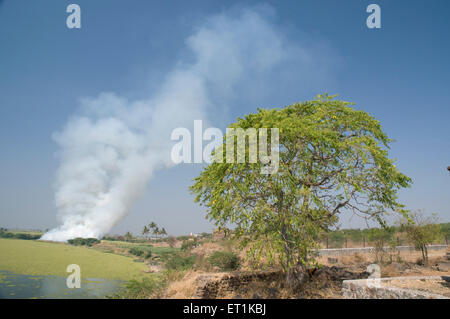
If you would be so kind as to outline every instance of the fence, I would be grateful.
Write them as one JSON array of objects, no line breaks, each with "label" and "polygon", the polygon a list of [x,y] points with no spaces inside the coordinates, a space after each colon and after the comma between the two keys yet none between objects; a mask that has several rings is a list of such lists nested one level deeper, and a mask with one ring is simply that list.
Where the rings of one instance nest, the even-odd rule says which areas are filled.
[{"label": "fence", "polygon": [[[351,255],[357,253],[370,253],[375,252],[375,247],[360,247],[358,248],[339,248],[319,249],[317,252],[319,256],[334,256]],[[414,251],[417,249],[413,246],[398,246],[394,248],[390,247],[383,247],[387,251]],[[428,245],[427,247],[429,251],[444,250],[447,248],[447,245]]]}]

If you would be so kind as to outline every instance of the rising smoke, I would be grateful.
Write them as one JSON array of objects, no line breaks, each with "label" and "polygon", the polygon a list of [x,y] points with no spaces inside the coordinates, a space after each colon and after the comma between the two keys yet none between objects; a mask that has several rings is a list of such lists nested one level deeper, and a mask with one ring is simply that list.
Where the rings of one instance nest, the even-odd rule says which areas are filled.
[{"label": "rising smoke", "polygon": [[[155,170],[170,166],[171,132],[176,127],[191,127],[195,119],[207,120],[208,114],[231,103],[239,96],[269,90],[270,86],[260,87],[268,83],[257,80],[293,67],[309,74],[319,74],[323,68],[312,70],[316,62],[313,53],[287,42],[266,15],[266,8],[253,8],[219,14],[210,18],[186,40],[186,46],[194,58],[176,63],[176,67],[165,77],[159,90],[146,100],[131,101],[112,93],[101,93],[98,97],[81,101],[81,112],[70,120],[62,131],[54,134],[54,138],[60,148],[59,156],[61,163],[57,171],[55,200],[61,225],[43,235],[42,240],[64,241],[77,237],[101,237],[112,229],[130,210],[134,202],[144,191]],[[310,80],[304,79],[299,85],[305,84]]]}]

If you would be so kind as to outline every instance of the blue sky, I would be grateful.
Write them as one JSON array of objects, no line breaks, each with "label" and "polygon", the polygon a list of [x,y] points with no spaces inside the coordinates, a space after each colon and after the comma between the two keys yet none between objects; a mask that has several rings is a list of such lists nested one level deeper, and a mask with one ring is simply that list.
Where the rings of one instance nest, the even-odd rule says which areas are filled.
[{"label": "blue sky", "polygon": [[[180,61],[190,61],[186,40],[207,19],[223,12],[238,12],[243,9],[265,8],[271,24],[289,42],[311,49],[326,70],[321,76],[292,68],[289,83],[282,86],[269,78],[261,82],[273,89],[239,99],[223,110],[223,116],[214,118],[214,124],[223,128],[237,117],[253,111],[258,107],[277,107],[312,98],[320,92],[338,93],[340,98],[351,101],[380,120],[387,134],[396,140],[391,149],[390,156],[398,159],[397,167],[414,180],[413,188],[400,192],[400,199],[411,209],[424,209],[428,213],[437,212],[443,221],[450,221],[450,175],[445,169],[450,163],[450,102],[446,95],[450,84],[450,23],[448,19],[449,1],[367,1],[359,0],[337,1],[170,1],[116,1],[6,0],[0,3],[0,226],[34,228],[50,228],[57,225],[52,186],[58,163],[55,153],[58,149],[52,137],[79,108],[81,98],[98,96],[101,92],[112,92],[130,99],[146,98],[156,90],[167,73]],[[204,219],[204,210],[196,205],[188,191],[190,180],[200,172],[201,166],[192,164],[159,171],[149,183],[146,192],[133,207],[131,213],[112,231],[117,233],[129,230],[137,233],[146,222],[155,221],[174,234],[209,231],[213,226]],[[82,10],[82,29],[72,31],[66,27],[66,6],[70,3],[78,3]],[[367,6],[370,2],[379,4],[382,11],[382,29],[368,29],[365,24]],[[358,227],[364,225],[359,221],[346,217],[342,221],[343,226]],[[296,86],[297,80],[311,85]]]}]

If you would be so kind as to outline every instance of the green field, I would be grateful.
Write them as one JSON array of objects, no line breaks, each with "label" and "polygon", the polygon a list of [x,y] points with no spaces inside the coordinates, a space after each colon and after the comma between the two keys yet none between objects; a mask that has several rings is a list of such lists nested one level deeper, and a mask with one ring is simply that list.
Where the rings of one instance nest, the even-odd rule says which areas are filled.
[{"label": "green field", "polygon": [[152,244],[132,243],[123,241],[112,241],[102,240],[102,242],[103,242],[115,245],[118,247],[123,248],[138,248],[146,250],[151,250],[154,254],[163,256],[165,255],[169,255],[180,251],[180,249],[178,248],[164,247],[153,246]]},{"label": "green field", "polygon": [[132,258],[113,254],[106,253],[87,247],[73,246],[60,243],[35,241],[29,240],[5,239],[0,238],[0,270],[6,270],[17,274],[32,275],[46,275],[67,276],[66,267],[70,264],[76,264],[80,266],[82,278],[99,278],[121,280],[128,280],[151,276],[142,272],[145,268],[145,264],[134,262]]}]

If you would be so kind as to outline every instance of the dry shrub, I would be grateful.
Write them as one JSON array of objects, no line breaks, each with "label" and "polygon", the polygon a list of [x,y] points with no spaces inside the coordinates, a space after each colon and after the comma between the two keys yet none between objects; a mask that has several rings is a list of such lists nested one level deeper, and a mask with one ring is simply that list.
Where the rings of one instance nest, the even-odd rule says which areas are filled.
[{"label": "dry shrub", "polygon": [[357,253],[354,254],[354,259],[356,263],[360,263],[365,261],[365,259],[361,254]]},{"label": "dry shrub", "polygon": [[222,271],[233,271],[238,269],[240,265],[240,261],[239,257],[235,253],[230,250],[226,250],[228,251],[218,251],[214,252],[211,256],[209,256],[207,261],[211,266],[219,268]]},{"label": "dry shrub", "polygon": [[416,258],[415,263],[415,264],[420,266],[424,265],[424,263],[423,258]]},{"label": "dry shrub", "polygon": [[210,266],[210,265],[207,258],[204,254],[197,254],[196,257],[195,266],[194,264],[194,269],[199,270],[203,270],[208,271]]},{"label": "dry shrub", "polygon": [[191,253],[198,255],[202,255],[206,257],[210,256],[212,254],[217,251],[221,251],[225,248],[221,245],[217,243],[209,242],[205,243],[204,243],[192,249]]},{"label": "dry shrub", "polygon": [[172,281],[168,286],[165,293],[164,297],[171,299],[190,299],[195,298],[195,294],[197,291],[198,287],[196,284],[196,280],[198,276],[202,272],[192,271],[188,271],[182,278],[178,278],[176,281]]},{"label": "dry shrub", "polygon": [[354,253],[356,254],[340,256],[339,255],[338,259],[342,264],[347,265],[353,265],[364,264],[368,262],[369,256],[366,254]]},{"label": "dry shrub", "polygon": [[341,283],[340,283],[322,278],[311,278],[294,287],[286,285],[285,277],[280,272],[280,276],[277,280],[259,281],[253,281],[226,295],[220,297],[225,298],[261,299],[314,299],[337,298],[342,298],[341,291]]}]

